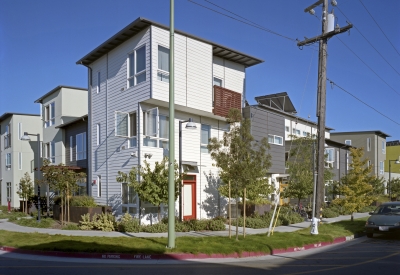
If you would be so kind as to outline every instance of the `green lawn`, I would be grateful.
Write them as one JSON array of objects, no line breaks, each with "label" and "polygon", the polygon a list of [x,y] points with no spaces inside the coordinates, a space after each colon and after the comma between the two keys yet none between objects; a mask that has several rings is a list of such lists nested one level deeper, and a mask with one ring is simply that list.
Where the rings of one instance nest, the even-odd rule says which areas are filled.
[{"label": "green lawn", "polygon": [[166,246],[168,242],[166,238],[153,238],[103,237],[78,237],[58,235],[51,235],[35,233],[21,233],[4,231],[0,231],[0,245],[32,250],[58,251],[75,252],[86,252],[133,253],[160,254],[174,252],[180,252],[197,254],[202,253],[210,254],[217,253],[228,254],[236,252],[238,253],[247,252],[259,252],[270,253],[272,249],[292,247],[318,242],[327,241],[332,241],[337,237],[352,235],[363,231],[366,218],[353,221],[342,221],[337,223],[320,225],[319,230],[319,235],[314,236],[310,235],[310,229],[305,229],[290,233],[276,233],[268,238],[266,234],[252,235],[247,235],[245,239],[241,236],[237,242],[234,237],[230,239],[227,237],[180,237],[176,239],[176,248],[172,250],[167,250]]}]

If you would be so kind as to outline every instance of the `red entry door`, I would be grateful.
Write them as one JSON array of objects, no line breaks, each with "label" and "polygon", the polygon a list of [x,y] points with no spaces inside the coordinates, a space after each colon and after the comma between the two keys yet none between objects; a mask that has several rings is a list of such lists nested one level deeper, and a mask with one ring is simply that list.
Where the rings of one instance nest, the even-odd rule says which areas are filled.
[{"label": "red entry door", "polygon": [[196,219],[196,176],[194,175],[187,175],[184,177],[183,184],[183,219],[186,220],[192,219]]}]

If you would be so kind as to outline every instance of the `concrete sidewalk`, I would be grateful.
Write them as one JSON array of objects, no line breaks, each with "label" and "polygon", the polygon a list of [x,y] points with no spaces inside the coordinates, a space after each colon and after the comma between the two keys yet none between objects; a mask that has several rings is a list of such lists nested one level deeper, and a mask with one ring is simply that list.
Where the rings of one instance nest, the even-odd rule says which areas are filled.
[{"label": "concrete sidewalk", "polygon": [[[140,237],[144,238],[149,237],[167,237],[169,233],[133,233],[111,232],[94,231],[72,230],[48,229],[28,227],[19,226],[6,220],[0,220],[0,230],[27,233],[34,233],[34,232],[53,235],[81,236],[106,237]],[[229,236],[228,227],[226,231],[215,231],[193,232],[176,232],[177,237],[187,236],[196,237]],[[279,226],[274,229],[274,232],[293,232],[301,229],[310,227],[311,222],[309,221],[299,223],[286,226]],[[348,215],[332,218],[324,218],[321,223],[331,223],[344,220],[350,220],[352,216]],[[250,235],[253,234],[262,234],[268,232],[268,228],[256,229],[246,228],[246,234]],[[369,216],[369,213],[355,213],[354,216],[355,219]],[[232,224],[231,230],[233,236],[235,233],[236,227]],[[243,228],[239,226],[239,234],[242,234]]]}]

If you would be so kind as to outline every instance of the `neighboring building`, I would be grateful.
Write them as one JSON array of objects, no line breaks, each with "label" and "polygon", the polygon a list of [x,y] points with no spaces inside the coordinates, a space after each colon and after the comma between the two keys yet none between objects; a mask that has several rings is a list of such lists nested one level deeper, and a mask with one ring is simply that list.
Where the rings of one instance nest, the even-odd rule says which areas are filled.
[{"label": "neighboring building", "polygon": [[373,165],[372,174],[380,177],[384,177],[385,166],[386,156],[386,138],[391,136],[379,130],[373,130],[371,131],[365,131],[343,132],[337,132],[331,133],[331,139],[338,142],[353,146],[358,148],[360,147],[364,148],[364,157],[369,159],[368,165]]},{"label": "neighboring building", "polygon": [[[89,107],[89,179],[92,184],[90,192],[99,204],[106,204],[112,206],[115,214],[129,213],[141,217],[145,223],[156,218],[157,208],[138,199],[137,194],[124,183],[118,183],[116,179],[118,171],[129,172],[132,166],[143,165],[144,159],[153,164],[168,154],[169,96],[169,27],[142,18],[138,18],[76,63],[89,67]],[[264,62],[248,55],[186,33],[175,30],[175,108],[176,158],[178,158],[179,139],[178,122],[192,117],[197,126],[196,130],[184,129],[182,135],[184,168],[189,168],[188,175],[183,183],[183,217],[200,219],[221,215],[226,202],[219,198],[217,187],[219,181],[217,168],[212,166],[212,162],[207,146],[210,137],[221,137],[228,128],[225,117],[230,107],[241,109],[245,84],[245,68]]]},{"label": "neighboring building", "polygon": [[0,197],[1,205],[8,205],[9,200],[11,207],[20,207],[20,197],[16,194],[20,180],[27,171],[31,177],[33,183],[34,180],[34,167],[37,167],[35,155],[37,153],[37,140],[33,136],[31,141],[28,142],[20,139],[26,131],[31,134],[42,134],[41,120],[40,115],[36,114],[8,113],[4,113],[0,118]]},{"label": "neighboring building", "polygon": [[86,182],[79,183],[79,189],[75,194],[82,195],[88,195],[88,185],[89,183],[87,171],[88,164],[87,157],[87,152],[88,115],[84,115],[69,122],[55,127],[59,129],[63,129],[64,134],[65,146],[65,158],[62,162],[71,169],[78,172],[83,172],[87,174]]},{"label": "neighboring building", "polygon": [[47,158],[51,163],[56,164],[64,163],[65,161],[66,150],[65,145],[66,141],[64,137],[63,130],[57,126],[59,126],[88,114],[88,94],[86,88],[82,88],[60,85],[50,91],[35,101],[35,103],[41,103],[40,110],[41,110],[43,134],[42,140],[43,144],[43,157]]},{"label": "neighboring building", "polygon": [[[390,175],[391,179],[396,178],[400,178],[400,164],[396,163],[396,161],[400,159],[400,140],[395,140],[397,141],[390,141],[386,142],[386,150],[385,171],[385,178],[388,182],[389,178],[389,167],[390,169]],[[389,160],[391,160],[390,165],[389,164]]]},{"label": "neighboring building", "polygon": [[[317,133],[317,123],[311,121],[297,116],[297,112],[290,98],[286,92],[256,97],[257,105],[244,107],[243,111],[245,117],[251,118],[252,126],[251,125],[252,133],[256,140],[266,136],[269,141],[272,166],[270,170],[272,182],[275,182],[275,187],[282,190],[286,185],[288,180],[288,176],[285,163],[293,146],[291,141],[293,135],[300,137],[315,136]],[[326,126],[325,139],[325,151],[328,157],[324,167],[332,169],[334,175],[332,181],[338,181],[345,174],[347,174],[349,159],[349,149],[351,146],[330,140],[330,132],[332,128]]]}]

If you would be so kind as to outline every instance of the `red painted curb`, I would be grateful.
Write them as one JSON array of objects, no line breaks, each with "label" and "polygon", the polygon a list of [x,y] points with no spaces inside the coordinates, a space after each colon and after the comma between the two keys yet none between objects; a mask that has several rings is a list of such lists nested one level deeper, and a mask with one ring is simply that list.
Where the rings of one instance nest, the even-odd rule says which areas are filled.
[{"label": "red painted curb", "polygon": [[74,252],[48,251],[40,251],[20,249],[6,246],[1,246],[0,251],[15,253],[44,256],[62,257],[69,258],[79,258],[102,259],[112,259],[135,260],[185,260],[194,259],[225,258],[238,258],[255,257],[280,254],[307,250],[344,242],[347,240],[346,237],[340,237],[333,240],[333,242],[323,242],[305,245],[301,247],[291,247],[284,249],[273,249],[271,253],[255,252],[243,252],[242,254],[234,253],[226,255],[224,254],[213,254],[209,255],[204,253],[198,254],[180,253],[158,254],[135,254],[113,253],[96,253]]}]

